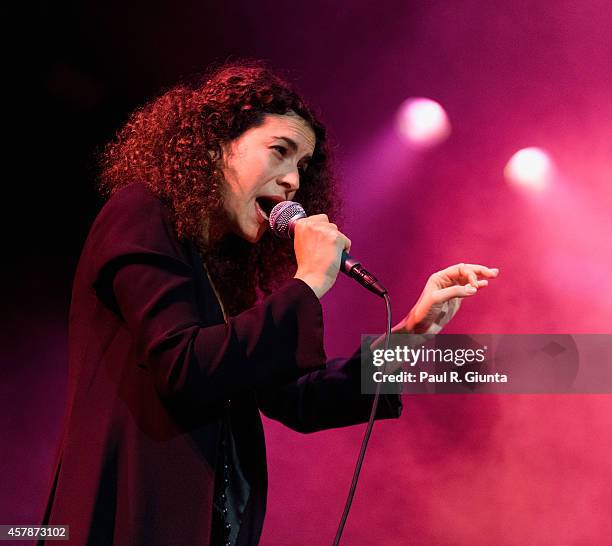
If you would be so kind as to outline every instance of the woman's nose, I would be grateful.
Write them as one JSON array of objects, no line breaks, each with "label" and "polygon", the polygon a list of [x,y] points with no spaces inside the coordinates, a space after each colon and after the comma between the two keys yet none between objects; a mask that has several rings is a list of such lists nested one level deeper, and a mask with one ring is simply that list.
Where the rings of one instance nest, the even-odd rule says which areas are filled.
[{"label": "woman's nose", "polygon": [[295,167],[281,175],[278,179],[278,183],[285,187],[287,189],[294,192],[298,190],[300,183],[300,179],[299,170]]}]

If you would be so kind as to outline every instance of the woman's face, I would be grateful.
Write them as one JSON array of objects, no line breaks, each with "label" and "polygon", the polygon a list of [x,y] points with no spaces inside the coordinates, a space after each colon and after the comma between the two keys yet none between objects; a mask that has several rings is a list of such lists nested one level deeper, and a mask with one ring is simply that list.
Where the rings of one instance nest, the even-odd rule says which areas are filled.
[{"label": "woman's face", "polygon": [[223,147],[222,170],[224,176],[223,201],[228,223],[228,229],[253,244],[259,240],[267,228],[269,212],[277,202],[292,199],[299,187],[301,174],[306,168],[315,148],[315,135],[309,124],[303,119],[295,114],[279,115],[266,113],[263,123],[246,131]]}]

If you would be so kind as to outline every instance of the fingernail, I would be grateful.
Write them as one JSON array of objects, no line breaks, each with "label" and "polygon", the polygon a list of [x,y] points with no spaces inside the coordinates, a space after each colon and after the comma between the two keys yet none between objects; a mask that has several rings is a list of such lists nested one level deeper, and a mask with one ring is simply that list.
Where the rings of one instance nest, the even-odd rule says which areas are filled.
[{"label": "fingernail", "polygon": [[497,268],[492,268],[491,271],[492,271],[496,274],[498,274],[499,273],[499,269]]},{"label": "fingernail", "polygon": [[477,290],[474,286],[470,285],[466,285],[465,288],[466,293],[471,294],[473,294],[477,292]]}]

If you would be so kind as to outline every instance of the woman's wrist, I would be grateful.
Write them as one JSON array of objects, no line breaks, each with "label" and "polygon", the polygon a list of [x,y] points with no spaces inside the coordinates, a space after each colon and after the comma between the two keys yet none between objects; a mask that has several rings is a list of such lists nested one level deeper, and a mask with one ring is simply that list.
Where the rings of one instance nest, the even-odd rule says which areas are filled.
[{"label": "woman's wrist", "polygon": [[313,291],[319,300],[324,295],[326,291],[323,289],[322,284],[317,278],[311,275],[306,274],[302,274],[298,272],[293,277],[302,281],[310,287]]}]

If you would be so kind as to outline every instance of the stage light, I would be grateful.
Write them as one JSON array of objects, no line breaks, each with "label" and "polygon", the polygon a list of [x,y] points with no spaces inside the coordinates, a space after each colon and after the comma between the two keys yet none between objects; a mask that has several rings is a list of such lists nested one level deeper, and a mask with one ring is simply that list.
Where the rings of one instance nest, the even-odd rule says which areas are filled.
[{"label": "stage light", "polygon": [[434,146],[444,141],[450,134],[451,128],[449,119],[443,107],[436,101],[426,98],[409,98],[403,102],[399,109],[397,117],[397,131],[403,141],[412,146],[425,148]]},{"label": "stage light", "polygon": [[541,149],[536,147],[528,147],[517,151],[510,159],[506,165],[504,172],[505,178],[509,183],[535,191],[542,191],[548,186],[552,178],[554,171],[554,162],[548,153]]}]

